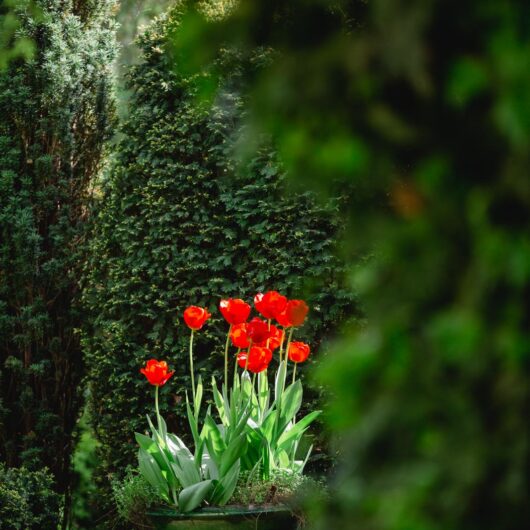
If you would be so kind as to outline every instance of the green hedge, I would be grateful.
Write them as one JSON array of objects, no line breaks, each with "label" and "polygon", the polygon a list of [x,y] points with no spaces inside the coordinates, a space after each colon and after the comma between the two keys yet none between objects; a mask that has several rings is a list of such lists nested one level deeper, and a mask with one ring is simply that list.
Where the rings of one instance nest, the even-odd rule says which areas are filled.
[{"label": "green hedge", "polygon": [[54,490],[54,480],[52,476],[46,469],[33,472],[23,468],[8,468],[0,462],[0,529],[9,530],[31,530],[53,529],[58,527],[61,502],[61,497]]},{"label": "green hedge", "polygon": [[[223,79],[219,98],[210,106],[198,104],[196,94],[203,87],[204,76],[189,77],[180,72],[173,56],[163,52],[167,32],[179,28],[178,7],[169,17],[154,24],[139,41],[144,61],[131,70],[129,83],[133,93],[129,119],[122,127],[122,138],[117,147],[116,160],[110,175],[102,184],[102,199],[94,227],[91,263],[87,271],[84,301],[91,314],[91,325],[83,330],[85,359],[89,374],[91,414],[95,431],[100,442],[101,476],[137,461],[133,432],[145,430],[145,413],[152,412],[152,390],[139,373],[140,366],[150,357],[166,358],[177,373],[163,389],[161,403],[163,414],[180,435],[184,430],[184,390],[190,386],[187,361],[188,331],[182,321],[182,312],[188,304],[207,305],[215,315],[197,337],[196,368],[206,379],[222,370],[225,327],[216,308],[220,297],[235,296],[249,299],[259,290],[275,288],[292,297],[305,297],[311,307],[309,322],[298,335],[318,350],[322,338],[354,310],[354,301],[341,285],[342,265],[333,254],[338,221],[334,204],[319,205],[309,193],[285,196],[283,177],[272,150],[264,144],[255,157],[238,166],[232,158],[231,138],[240,127],[242,99],[237,95],[238,71]],[[238,58],[227,53],[219,64],[241,66]],[[315,394],[307,405],[315,406]]]},{"label": "green hedge", "polygon": [[80,265],[82,261],[87,212],[91,191],[91,177],[100,169],[105,142],[110,135],[112,110],[109,67],[114,55],[113,25],[108,16],[112,1],[66,2],[59,0],[44,0],[32,2],[39,14],[36,20],[24,6],[16,8],[20,22],[17,36],[31,39],[36,48],[32,60],[13,60],[7,69],[0,71],[0,458],[10,466],[40,469],[46,465],[56,478],[58,490],[67,491],[71,476],[72,433],[79,412],[82,365],[79,329],[82,316],[78,302]]}]

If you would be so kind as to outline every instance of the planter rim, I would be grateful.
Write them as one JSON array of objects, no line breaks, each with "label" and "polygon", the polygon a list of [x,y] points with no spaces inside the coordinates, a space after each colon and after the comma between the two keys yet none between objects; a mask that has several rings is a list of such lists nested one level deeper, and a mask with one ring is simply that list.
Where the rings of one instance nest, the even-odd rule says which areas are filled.
[{"label": "planter rim", "polygon": [[249,506],[237,505],[225,507],[207,507],[197,511],[186,513],[182,513],[170,508],[162,508],[155,510],[148,511],[147,515],[151,517],[169,517],[173,519],[216,519],[221,517],[240,516],[254,516],[266,513],[291,513],[292,511],[288,506],[283,504],[277,505],[265,504],[263,505],[251,505]]}]

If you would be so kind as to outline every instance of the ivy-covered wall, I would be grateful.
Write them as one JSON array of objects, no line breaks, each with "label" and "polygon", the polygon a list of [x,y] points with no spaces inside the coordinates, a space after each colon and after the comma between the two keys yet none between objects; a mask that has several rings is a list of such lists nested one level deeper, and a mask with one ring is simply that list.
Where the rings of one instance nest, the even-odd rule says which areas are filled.
[{"label": "ivy-covered wall", "polygon": [[32,470],[48,467],[56,482],[54,486],[59,491],[68,491],[73,431],[79,412],[82,363],[79,333],[81,314],[78,302],[80,265],[84,258],[84,238],[92,178],[101,165],[105,142],[110,134],[113,109],[109,72],[114,55],[113,25],[109,20],[109,11],[114,2],[110,0],[79,2],[59,0],[34,1],[32,11],[25,10],[23,3],[12,4],[20,22],[17,37],[32,43],[35,52],[30,60],[15,59],[0,74],[0,459],[10,467],[23,465]]},{"label": "ivy-covered wall", "polygon": [[[355,304],[341,284],[342,263],[334,257],[334,234],[339,230],[335,203],[318,204],[310,193],[286,194],[282,174],[272,150],[265,146],[243,164],[233,162],[231,138],[240,128],[242,101],[237,91],[242,63],[227,51],[216,66],[230,64],[230,75],[223,76],[217,98],[211,106],[198,103],[196,95],[204,86],[205,75],[187,76],[180,71],[178,59],[165,51],[167,32],[178,32],[179,6],[166,18],[158,21],[139,39],[144,61],[131,69],[129,83],[133,93],[129,120],[123,124],[114,167],[102,185],[101,205],[93,226],[92,261],[87,269],[84,299],[92,318],[82,334],[90,388],[91,417],[100,444],[101,477],[136,462],[135,431],[145,430],[145,414],[152,411],[152,391],[138,371],[148,357],[165,358],[177,373],[162,391],[161,408],[172,428],[183,434],[185,413],[183,408],[184,390],[190,387],[187,357],[189,334],[182,321],[182,312],[188,304],[207,305],[214,314],[196,340],[196,368],[206,380],[222,369],[226,324],[220,320],[217,305],[221,297],[241,297],[249,300],[259,290],[277,289],[289,296],[306,298],[311,308],[310,318],[297,337],[309,341],[317,351],[322,338],[355,309]],[[315,406],[316,395],[307,405]]]}]

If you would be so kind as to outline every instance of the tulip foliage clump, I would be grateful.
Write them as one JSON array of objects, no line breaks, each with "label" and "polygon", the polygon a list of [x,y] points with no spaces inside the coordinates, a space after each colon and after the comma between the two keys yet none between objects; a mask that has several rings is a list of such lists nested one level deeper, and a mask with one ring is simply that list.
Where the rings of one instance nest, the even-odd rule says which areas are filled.
[{"label": "tulip foliage clump", "polygon": [[[187,416],[194,443],[194,451],[190,450],[178,436],[167,431],[167,426],[159,411],[158,391],[173,375],[165,361],[149,360],[141,371],[155,388],[156,424],[147,416],[151,436],[135,433],[139,447],[139,470],[164,501],[174,505],[182,512],[192,511],[204,503],[222,505],[228,503],[236,487],[241,470],[258,479],[267,480],[276,469],[289,473],[302,473],[313,447],[302,451],[300,443],[303,435],[321,411],[314,411],[302,418],[296,418],[302,403],[303,391],[301,381],[296,378],[297,365],[308,358],[311,348],[305,343],[292,340],[295,328],[303,324],[309,309],[304,301],[288,299],[275,291],[255,295],[254,304],[261,317],[249,319],[252,307],[241,299],[220,300],[220,310],[229,325],[224,352],[224,377],[220,384],[212,376],[211,387],[214,409],[210,406],[203,412],[204,386],[200,376],[195,380],[193,347],[195,335],[212,315],[205,308],[190,306],[184,311],[184,321],[191,331],[189,345],[189,365],[191,376],[191,397],[186,393]],[[276,352],[275,374],[269,382],[270,367]],[[230,355],[230,345],[238,351]]]}]

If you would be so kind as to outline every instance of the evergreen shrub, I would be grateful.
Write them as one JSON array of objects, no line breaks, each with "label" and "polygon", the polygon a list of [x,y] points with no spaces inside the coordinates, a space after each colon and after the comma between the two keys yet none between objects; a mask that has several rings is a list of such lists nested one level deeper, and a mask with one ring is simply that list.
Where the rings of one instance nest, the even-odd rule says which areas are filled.
[{"label": "evergreen shrub", "polygon": [[[207,74],[190,76],[179,70],[179,60],[166,49],[166,34],[177,32],[182,11],[180,3],[168,16],[157,21],[139,40],[143,61],[131,69],[128,82],[133,94],[129,118],[122,126],[114,167],[101,186],[101,201],[94,224],[90,264],[87,268],[84,300],[91,317],[83,336],[90,389],[93,426],[100,443],[100,478],[136,462],[137,447],[133,434],[143,430],[152,395],[138,371],[148,357],[165,358],[176,371],[171,382],[162,389],[162,413],[174,431],[185,437],[184,388],[190,387],[187,353],[189,334],[182,320],[183,310],[190,304],[206,306],[215,314],[196,339],[196,368],[206,381],[221,374],[226,326],[216,307],[221,297],[251,298],[259,290],[276,289],[291,297],[305,297],[311,308],[311,320],[297,335],[318,350],[322,338],[355,309],[354,301],[341,284],[342,264],[334,255],[334,236],[339,228],[336,203],[318,204],[310,193],[285,194],[284,177],[273,150],[265,141],[254,157],[243,164],[234,162],[232,137],[241,132],[243,100],[239,94],[240,72],[248,66],[227,50],[217,62],[231,72],[221,76],[212,105],[199,103],[197,96],[209,79]],[[309,408],[315,407],[316,394],[307,401]],[[316,459],[323,452],[317,442]]]},{"label": "evergreen shrub", "polygon": [[108,16],[113,1],[67,2],[60,0],[36,0],[33,4],[38,13],[37,20],[23,6],[16,12],[21,22],[16,34],[33,41],[35,48],[32,60],[12,60],[7,69],[0,71],[0,338],[0,460],[11,466],[24,466],[32,470],[47,466],[55,478],[57,490],[66,491],[71,477],[72,434],[79,412],[82,365],[79,330],[82,316],[78,302],[80,265],[84,258],[84,242],[88,205],[91,199],[91,179],[100,168],[105,144],[111,131],[112,101],[109,73],[114,54],[113,25]]},{"label": "evergreen shrub", "polygon": [[61,498],[54,490],[54,479],[48,470],[30,471],[24,468],[8,468],[0,462],[0,529],[11,530],[37,530],[58,528]]}]

